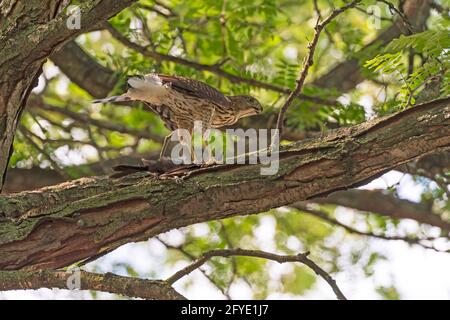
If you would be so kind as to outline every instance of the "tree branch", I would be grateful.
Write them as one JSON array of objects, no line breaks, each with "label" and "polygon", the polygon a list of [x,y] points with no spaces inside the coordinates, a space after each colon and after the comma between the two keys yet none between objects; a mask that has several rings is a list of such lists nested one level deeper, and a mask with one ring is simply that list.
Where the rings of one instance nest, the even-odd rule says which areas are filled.
[{"label": "tree branch", "polygon": [[[353,190],[337,191],[324,198],[319,198],[313,199],[307,202],[321,204],[332,204],[354,209],[364,212],[369,212],[396,219],[410,219],[420,223],[431,225],[440,228],[450,234],[450,222],[445,221],[438,213],[433,211],[431,206],[421,203],[417,203],[403,199],[399,199],[390,194],[386,194],[381,190],[365,190],[355,189]],[[66,181],[56,170],[46,169],[34,167],[29,169],[15,168],[10,169],[4,190],[6,194],[16,192],[41,188]],[[141,158],[153,159],[157,159],[159,153],[155,152],[154,154],[140,154],[124,156],[120,157],[78,166],[72,166],[68,168],[68,172],[76,172],[79,177],[100,175],[106,172],[112,173],[111,167],[119,165],[142,165]],[[422,158],[416,162],[419,165],[432,166],[445,165],[437,161],[441,159],[448,160],[444,153]]]},{"label": "tree branch", "polygon": [[395,5],[390,2],[386,0],[376,0],[379,2],[383,3],[387,5],[391,13],[391,14],[395,13],[399,15],[399,16],[402,20],[405,26],[408,28],[409,32],[413,33],[414,26],[413,28],[412,24],[409,21],[407,16],[400,10],[395,7]]},{"label": "tree branch", "polygon": [[279,136],[281,137],[283,130],[284,125],[283,123],[285,114],[288,108],[294,100],[302,91],[309,69],[313,64],[314,55],[317,44],[322,30],[336,17],[348,9],[353,7],[357,5],[362,0],[355,0],[344,6],[338,9],[333,10],[331,14],[324,20],[320,22],[320,16],[318,19],[315,26],[315,32],[312,40],[308,45],[308,53],[303,62],[303,66],[299,77],[296,82],[296,86],[292,92],[290,93],[282,107],[281,107],[278,115],[277,124],[277,128],[279,131]]},{"label": "tree branch", "polygon": [[[157,237],[158,241],[162,244],[168,249],[176,250],[182,254],[186,257],[191,260],[196,260],[195,256],[194,256],[184,249],[183,246],[174,246],[169,244],[163,240],[159,237]],[[208,275],[206,271],[200,268],[199,269],[199,270],[208,281],[213,285],[229,300],[231,300],[231,297],[218,285],[217,285],[212,277]]]},{"label": "tree branch", "polygon": [[396,198],[390,195],[386,194],[379,190],[356,190],[339,191],[329,195],[324,198],[319,198],[311,200],[311,202],[322,204],[326,203],[338,205],[363,211],[376,213],[385,216],[396,219],[411,219],[421,223],[432,225],[440,228],[448,234],[450,233],[450,222],[445,220],[436,213],[432,211],[432,208],[423,204],[419,204],[406,200]]},{"label": "tree branch", "polygon": [[103,98],[111,91],[119,80],[113,71],[101,65],[90,55],[83,50],[75,41],[71,41],[56,52],[52,54],[50,58],[70,80],[85,90],[95,98]]},{"label": "tree branch", "polygon": [[156,142],[162,142],[162,137],[145,130],[140,130],[129,128],[125,126],[120,124],[116,124],[110,121],[105,121],[89,117],[87,113],[81,113],[69,110],[68,108],[64,108],[53,106],[49,104],[44,103],[41,98],[35,95],[32,95],[29,100],[30,107],[38,108],[42,110],[58,113],[68,117],[79,123],[84,127],[89,124],[101,128],[134,136],[138,138],[143,138],[155,141]]},{"label": "tree branch", "polygon": [[415,244],[420,246],[424,248],[433,250],[437,252],[444,252],[432,246],[427,245],[422,242],[425,241],[431,241],[439,239],[437,238],[429,238],[421,239],[416,237],[412,238],[413,237],[392,236],[388,236],[381,234],[377,234],[373,232],[366,232],[360,231],[352,227],[342,223],[334,218],[330,217],[325,213],[319,210],[312,209],[300,203],[297,203],[290,206],[291,207],[319,218],[333,225],[340,226],[348,232],[354,234],[391,241],[403,241],[409,244]]},{"label": "tree branch", "polygon": [[0,196],[0,269],[7,270],[24,268],[35,269],[57,268],[88,258],[92,259],[108,252],[127,242],[144,240],[166,231],[195,223],[260,212],[285,205],[318,197],[340,190],[356,187],[402,164],[431,153],[450,149],[450,97],[417,106],[393,115],[331,132],[326,136],[284,146],[279,154],[279,169],[274,175],[266,176],[260,174],[261,165],[223,165],[195,170],[182,180],[166,175],[157,180],[141,172],[118,179],[110,179],[106,177],[86,178],[31,192]]},{"label": "tree branch", "polygon": [[279,263],[294,262],[299,262],[307,266],[328,283],[333,290],[339,300],[346,300],[346,298],[337,285],[334,279],[324,270],[314,262],[308,258],[309,252],[295,255],[280,255],[258,250],[248,250],[237,248],[232,249],[214,250],[205,253],[191,264],[177,272],[166,280],[167,284],[172,284],[193,271],[197,269],[213,257],[224,257],[226,258],[236,256],[256,257],[275,261]]},{"label": "tree branch", "polygon": [[[130,297],[136,297],[146,299],[185,300],[186,298],[176,291],[170,284],[165,281],[157,280],[150,280],[120,276],[111,273],[101,274],[87,272],[79,270],[81,290],[90,290],[101,291],[118,294]],[[53,288],[68,289],[68,283],[69,277],[74,276],[71,272],[54,270],[39,270],[37,271],[0,271],[0,291],[34,289],[47,288],[51,289]]]}]

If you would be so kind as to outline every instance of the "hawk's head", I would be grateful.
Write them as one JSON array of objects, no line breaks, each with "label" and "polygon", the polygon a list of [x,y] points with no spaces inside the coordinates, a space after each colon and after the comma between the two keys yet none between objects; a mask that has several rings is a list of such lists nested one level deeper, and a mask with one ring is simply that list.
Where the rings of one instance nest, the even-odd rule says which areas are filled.
[{"label": "hawk's head", "polygon": [[260,114],[262,111],[262,106],[258,100],[251,96],[245,95],[239,95],[237,96],[230,96],[229,99],[230,99],[232,103],[236,113],[238,114],[238,118],[254,115]]}]

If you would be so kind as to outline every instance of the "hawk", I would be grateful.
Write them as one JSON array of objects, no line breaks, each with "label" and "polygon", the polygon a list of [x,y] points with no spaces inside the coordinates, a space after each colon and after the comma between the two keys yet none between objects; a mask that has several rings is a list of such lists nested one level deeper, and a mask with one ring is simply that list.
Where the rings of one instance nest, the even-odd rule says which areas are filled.
[{"label": "hawk", "polygon": [[154,112],[159,115],[171,133],[164,140],[160,155],[160,161],[165,152],[171,135],[178,129],[186,129],[192,134],[195,121],[200,121],[204,130],[212,128],[219,128],[233,124],[242,117],[260,114],[263,109],[258,100],[250,96],[245,95],[227,96],[211,86],[203,82],[185,77],[151,73],[143,76],[134,76],[128,79],[129,90],[123,94],[92,101],[96,103],[118,102],[129,101],[141,101]]}]

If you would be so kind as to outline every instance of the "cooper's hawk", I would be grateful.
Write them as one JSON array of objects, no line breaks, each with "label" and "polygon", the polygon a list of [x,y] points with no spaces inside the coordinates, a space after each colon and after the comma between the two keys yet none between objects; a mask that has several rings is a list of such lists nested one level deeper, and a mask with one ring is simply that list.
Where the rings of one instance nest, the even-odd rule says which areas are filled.
[{"label": "cooper's hawk", "polygon": [[246,95],[228,96],[203,82],[183,77],[158,74],[150,74],[143,76],[136,76],[128,79],[129,88],[127,92],[121,95],[95,100],[94,103],[127,101],[136,100],[143,101],[149,108],[160,116],[168,129],[173,132],[165,138],[159,159],[163,158],[170,136],[178,129],[186,129],[192,134],[195,121],[200,121],[204,130],[211,128],[218,128],[233,124],[240,118],[258,114],[262,111],[262,106],[255,98]]}]

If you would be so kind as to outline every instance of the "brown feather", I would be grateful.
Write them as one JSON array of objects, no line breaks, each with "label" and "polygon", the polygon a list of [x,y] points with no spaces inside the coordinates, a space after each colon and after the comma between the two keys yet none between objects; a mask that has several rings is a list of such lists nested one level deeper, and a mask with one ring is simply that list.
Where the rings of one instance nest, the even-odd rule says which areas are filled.
[{"label": "brown feather", "polygon": [[158,74],[164,85],[165,84],[169,84],[175,90],[186,95],[196,97],[207,100],[222,107],[226,107],[230,106],[231,102],[225,95],[213,87],[201,81],[191,79],[183,77]]}]

